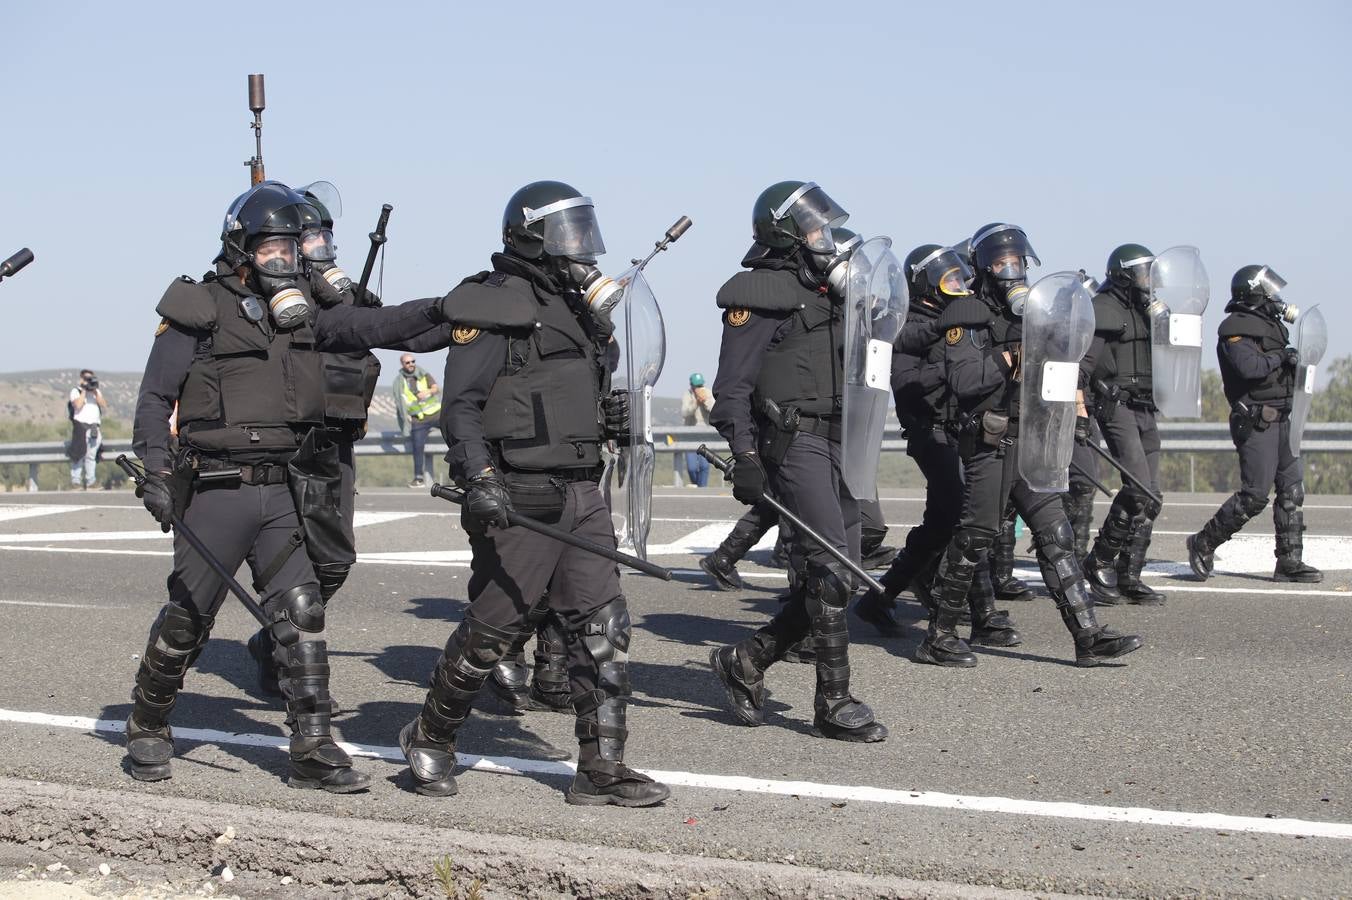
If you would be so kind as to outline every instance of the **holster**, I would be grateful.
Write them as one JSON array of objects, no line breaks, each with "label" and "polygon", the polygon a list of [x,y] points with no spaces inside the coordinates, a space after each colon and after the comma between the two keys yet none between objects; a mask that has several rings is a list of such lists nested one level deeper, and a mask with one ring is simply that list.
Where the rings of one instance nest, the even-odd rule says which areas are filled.
[{"label": "holster", "polygon": [[310,429],[296,453],[287,463],[288,485],[295,504],[308,556],[316,566],[350,566],[356,559],[354,542],[343,526],[341,507],[342,480],[339,462],[339,446],[325,437],[320,429]]},{"label": "holster", "polygon": [[962,456],[969,456],[981,447],[996,449],[1002,448],[1003,441],[1009,431],[1010,418],[1007,413],[989,410],[979,413],[974,413],[963,418],[959,435],[959,451]]},{"label": "holster", "polygon": [[169,479],[174,500],[175,514],[181,519],[189,505],[193,494],[196,474],[185,453],[180,453],[175,459],[174,467]]},{"label": "holster", "polygon": [[781,465],[799,429],[801,417],[799,409],[793,405],[781,407],[772,400],[764,399],[760,403],[761,425],[758,443],[758,451],[762,459],[774,465]]},{"label": "holster", "polygon": [[1101,379],[1094,379],[1091,385],[1094,397],[1094,414],[1101,424],[1109,422],[1114,418],[1121,399],[1121,387],[1117,385],[1108,383]]}]

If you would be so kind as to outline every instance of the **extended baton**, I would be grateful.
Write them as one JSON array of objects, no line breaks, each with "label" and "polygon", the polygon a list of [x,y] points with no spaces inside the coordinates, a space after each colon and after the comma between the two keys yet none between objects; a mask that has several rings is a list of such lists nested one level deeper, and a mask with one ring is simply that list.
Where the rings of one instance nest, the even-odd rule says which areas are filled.
[{"label": "extended baton", "polygon": [[376,228],[369,236],[371,245],[366,259],[356,295],[358,302],[363,302],[376,259],[381,247],[386,243],[387,239],[385,232],[392,208],[391,204],[383,204]]},{"label": "extended baton", "polygon": [[1162,507],[1162,497],[1132,473],[1119,461],[1098,445],[1096,441],[1091,440],[1086,443],[1090,448],[1121,473],[1123,477],[1150,498],[1158,505]]},{"label": "extended baton", "polygon": [[[560,542],[611,560],[665,581],[671,581],[673,576],[671,571],[642,559],[626,554],[510,510],[506,514],[509,525],[522,527]],[[435,484],[431,488],[432,496],[460,505],[465,503],[465,493],[456,488]]]},{"label": "extended baton", "polygon": [[1100,481],[1073,461],[1070,464],[1070,468],[1085,479],[1106,496],[1112,497],[1112,492]]},{"label": "extended baton", "polygon": [[[790,524],[796,532],[800,532],[842,564],[872,590],[883,595],[887,590],[864,569],[789,511],[778,501],[767,493],[762,493],[762,500],[782,518]],[[715,454],[705,445],[701,445],[698,450],[699,455],[716,467],[726,476],[730,474],[733,464],[724,460]]]},{"label": "extended baton", "polygon": [[[229,589],[263,627],[270,629],[273,624],[256,600],[243,587],[191,529],[184,524],[180,516],[175,513],[171,515],[171,523],[176,533],[180,534],[225,583]],[[145,472],[139,468],[123,453],[116,458],[116,463],[139,488],[146,482]]]}]

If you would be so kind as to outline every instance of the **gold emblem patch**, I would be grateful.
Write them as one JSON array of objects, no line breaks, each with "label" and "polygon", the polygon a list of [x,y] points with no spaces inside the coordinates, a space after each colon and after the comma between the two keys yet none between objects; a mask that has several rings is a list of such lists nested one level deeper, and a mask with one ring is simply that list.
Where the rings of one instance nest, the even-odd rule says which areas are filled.
[{"label": "gold emblem patch", "polygon": [[155,337],[160,336],[168,330],[170,326],[169,320],[166,318],[162,318],[161,322],[157,327],[155,331]]},{"label": "gold emblem patch", "polygon": [[1243,337],[1240,335],[1234,335],[1227,338],[1228,342],[1233,343],[1239,342]]},{"label": "gold emblem patch", "polygon": [[945,336],[946,343],[951,346],[960,342],[963,336],[963,328],[955,326],[947,330]]},{"label": "gold emblem patch", "polygon": [[458,326],[453,330],[452,335],[454,342],[458,344],[466,344],[470,343],[479,337],[481,330],[477,328],[465,326]]},{"label": "gold emblem patch", "polygon": [[744,325],[750,320],[751,314],[750,310],[743,308],[730,308],[726,314],[726,320],[727,324],[733,327],[739,327]]}]

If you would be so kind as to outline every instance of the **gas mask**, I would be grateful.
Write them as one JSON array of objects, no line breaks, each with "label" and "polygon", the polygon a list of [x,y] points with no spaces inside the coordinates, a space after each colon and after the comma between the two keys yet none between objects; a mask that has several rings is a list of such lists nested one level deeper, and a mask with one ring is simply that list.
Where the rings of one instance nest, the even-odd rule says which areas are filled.
[{"label": "gas mask", "polygon": [[337,249],[333,237],[332,230],[327,228],[307,228],[302,231],[301,250],[304,257],[314,271],[320,274],[328,284],[341,293],[351,289],[352,281],[345,271],[336,264]]},{"label": "gas mask", "polygon": [[288,330],[298,326],[308,319],[310,310],[308,302],[295,281],[299,275],[299,248],[295,239],[287,237],[268,237],[259,242],[248,255],[258,292],[266,301],[274,325],[280,330]]},{"label": "gas mask", "polygon": [[1270,299],[1266,305],[1268,313],[1275,319],[1283,321],[1287,324],[1293,324],[1296,320],[1299,314],[1299,308],[1294,305],[1278,299]]},{"label": "gas mask", "polygon": [[562,281],[577,290],[588,310],[596,321],[606,329],[613,328],[610,316],[613,309],[623,297],[623,287],[596,267],[594,262],[580,261],[565,257],[557,258],[557,267]]},{"label": "gas mask", "polygon": [[1030,291],[1027,281],[1027,270],[1024,257],[1015,255],[999,257],[989,266],[989,273],[998,289],[1000,297],[1016,316],[1021,316]]}]

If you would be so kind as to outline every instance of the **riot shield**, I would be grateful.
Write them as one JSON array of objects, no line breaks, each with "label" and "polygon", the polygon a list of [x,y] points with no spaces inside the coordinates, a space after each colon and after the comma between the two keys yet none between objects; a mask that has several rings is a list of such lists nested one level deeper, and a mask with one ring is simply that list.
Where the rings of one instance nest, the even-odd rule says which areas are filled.
[{"label": "riot shield", "polygon": [[1312,404],[1318,364],[1327,350],[1328,338],[1327,326],[1320,310],[1316,306],[1298,315],[1294,345],[1300,354],[1299,367],[1296,373],[1290,420],[1289,443],[1292,456],[1300,456],[1303,433]]},{"label": "riot shield", "polygon": [[653,387],[662,369],[665,355],[665,331],[661,312],[651,288],[637,266],[614,279],[623,287],[623,295],[611,312],[614,331],[607,353],[612,365],[611,390],[623,390],[629,394],[630,430],[627,441],[610,441],[607,448],[603,484],[615,528],[618,548],[646,560],[646,541],[650,530],[651,500],[655,461],[651,424],[651,401]]},{"label": "riot shield", "polygon": [[854,251],[848,263],[845,320],[843,347],[842,476],[852,495],[861,501],[876,498],[877,471],[884,427],[889,407],[892,346],[904,321],[908,305],[908,293],[902,265],[891,250],[891,238],[877,237],[860,244]]},{"label": "riot shield", "polygon": [[1077,272],[1058,272],[1040,279],[1030,290],[1024,309],[1020,370],[1020,414],[1018,438],[1018,466],[1020,475],[1034,492],[1065,492],[1069,486],[1068,470],[1073,450],[1079,363],[1092,342],[1095,324],[1092,296]]},{"label": "riot shield", "polygon": [[1200,377],[1202,352],[1202,317],[1209,300],[1209,280],[1196,247],[1176,246],[1157,255],[1150,267],[1150,314],[1153,399],[1161,415],[1168,417],[1198,418],[1201,411]]}]

